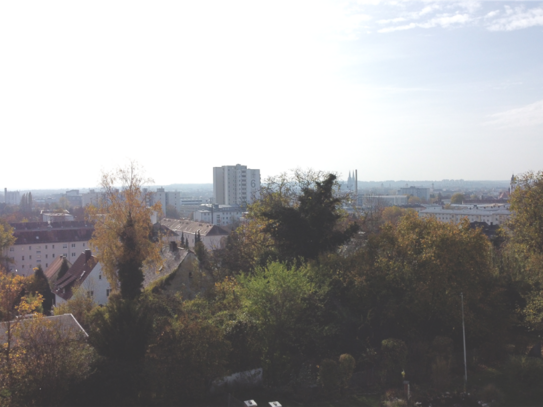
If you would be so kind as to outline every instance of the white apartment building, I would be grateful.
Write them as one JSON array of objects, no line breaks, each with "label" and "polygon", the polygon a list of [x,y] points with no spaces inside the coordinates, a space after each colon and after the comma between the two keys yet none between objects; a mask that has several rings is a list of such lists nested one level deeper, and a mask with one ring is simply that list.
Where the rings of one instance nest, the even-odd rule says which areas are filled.
[{"label": "white apartment building", "polygon": [[89,248],[89,242],[94,231],[93,225],[76,221],[70,222],[66,221],[57,223],[39,222],[11,223],[16,241],[14,245],[6,249],[6,256],[12,259],[13,263],[6,264],[9,269],[21,275],[26,276],[33,274],[33,268],[39,265],[45,270],[58,256],[64,256],[73,264],[79,254]]},{"label": "white apartment building", "polygon": [[20,193],[19,191],[8,191],[6,187],[4,190],[4,202],[9,205],[19,205],[20,203],[21,198]]},{"label": "white apartment building", "polygon": [[512,213],[508,210],[503,208],[485,209],[479,209],[475,208],[471,209],[459,209],[461,210],[445,209],[432,207],[420,212],[419,211],[419,216],[423,218],[435,217],[438,220],[445,222],[451,222],[460,223],[465,217],[471,222],[484,222],[490,225],[500,225],[507,221]]},{"label": "white apartment building", "polygon": [[98,192],[97,193],[94,189],[90,189],[89,192],[81,194],[81,198],[82,206],[85,207],[89,205],[96,206],[96,207],[99,205],[101,197],[102,197],[102,193]]},{"label": "white apartment building", "polygon": [[107,304],[109,296],[111,292],[111,287],[102,269],[101,264],[92,254],[90,249],[87,249],[78,255],[76,260],[64,276],[57,280],[54,287],[55,299],[55,304],[58,305],[67,301],[71,298],[73,294],[72,290],[80,285],[84,288],[97,304],[102,305]]},{"label": "white apartment building", "polygon": [[213,181],[214,203],[221,205],[237,205],[244,206],[251,203],[258,198],[260,189],[260,169],[248,169],[247,166],[238,164],[234,166],[213,167]]},{"label": "white apartment building", "polygon": [[208,223],[221,226],[230,225],[240,220],[243,214],[243,208],[237,205],[234,206],[230,205],[218,205],[214,204],[212,205],[202,205],[199,210],[195,211],[193,215],[194,217],[194,221]]},{"label": "white apartment building", "polygon": [[157,191],[150,193],[150,198],[149,207],[159,202],[161,203],[162,211],[165,215],[167,206],[170,205],[174,206],[179,213],[182,209],[181,206],[182,204],[180,192],[176,191],[165,191],[164,188],[158,188]]}]

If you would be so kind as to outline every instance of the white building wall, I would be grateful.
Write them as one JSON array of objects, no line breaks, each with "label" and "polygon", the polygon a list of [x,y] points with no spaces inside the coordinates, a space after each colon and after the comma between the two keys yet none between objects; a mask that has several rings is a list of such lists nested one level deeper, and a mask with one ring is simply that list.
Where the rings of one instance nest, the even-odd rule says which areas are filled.
[{"label": "white building wall", "polygon": [[493,211],[489,210],[467,210],[459,211],[443,209],[438,210],[434,209],[432,210],[428,210],[422,211],[418,214],[423,218],[435,217],[437,220],[445,222],[451,222],[460,223],[465,217],[471,222],[484,222],[490,225],[500,225],[506,222],[510,216],[510,212],[506,210]]},{"label": "white building wall", "polygon": [[214,200],[216,204],[231,205],[244,205],[252,203],[258,196],[260,189],[260,170],[252,170],[243,165],[238,164],[234,166],[214,167],[213,171],[214,189]]},{"label": "white building wall", "polygon": [[101,197],[102,194],[91,189],[88,193],[85,193],[81,195],[82,205],[84,207],[89,206],[87,205],[98,206],[99,205]]},{"label": "white building wall", "polygon": [[41,244],[37,244],[15,245],[10,247],[7,253],[8,257],[13,258],[14,262],[8,266],[17,271],[19,275],[27,276],[33,274],[33,268],[40,265],[44,271],[49,265],[53,261],[59,256],[64,255],[72,264],[83,251],[89,248],[88,241],[79,241],[75,242],[60,242]]}]

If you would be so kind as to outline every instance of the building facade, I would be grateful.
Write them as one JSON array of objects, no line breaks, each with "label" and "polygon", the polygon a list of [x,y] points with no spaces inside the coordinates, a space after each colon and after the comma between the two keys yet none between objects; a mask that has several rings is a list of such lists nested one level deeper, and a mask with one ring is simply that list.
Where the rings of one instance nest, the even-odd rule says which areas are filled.
[{"label": "building facade", "polygon": [[239,221],[243,214],[243,207],[236,205],[219,205],[214,204],[210,205],[202,205],[198,210],[193,213],[194,221],[209,223],[215,225],[224,226],[231,225]]},{"label": "building facade", "polygon": [[424,201],[428,201],[430,197],[430,188],[409,186],[411,187],[400,188],[399,193],[399,194],[404,195],[411,195],[419,198]]},{"label": "building facade", "polygon": [[260,169],[248,169],[247,166],[238,164],[234,166],[213,167],[213,181],[214,203],[221,205],[236,205],[245,206],[251,203],[259,197],[260,185]]},{"label": "building facade", "polygon": [[58,256],[65,256],[70,262],[74,262],[79,254],[89,248],[89,242],[94,231],[93,225],[77,221],[55,222],[30,222],[12,223],[13,232],[16,239],[15,244],[6,250],[6,254],[13,262],[7,264],[7,268],[24,276],[32,275],[34,267],[40,266],[45,270]]},{"label": "building facade", "polygon": [[465,217],[471,222],[483,222],[489,225],[501,225],[509,219],[511,212],[505,208],[485,209],[474,208],[470,209],[462,209],[458,210],[437,208],[429,208],[419,213],[419,216],[423,218],[433,217],[442,222],[451,222],[460,223]]},{"label": "building facade", "polygon": [[176,191],[167,191],[163,188],[159,188],[154,192],[150,192],[149,197],[149,207],[160,201],[163,214],[165,214],[168,205],[174,206],[179,213],[183,209],[181,208],[182,204],[180,192]]}]

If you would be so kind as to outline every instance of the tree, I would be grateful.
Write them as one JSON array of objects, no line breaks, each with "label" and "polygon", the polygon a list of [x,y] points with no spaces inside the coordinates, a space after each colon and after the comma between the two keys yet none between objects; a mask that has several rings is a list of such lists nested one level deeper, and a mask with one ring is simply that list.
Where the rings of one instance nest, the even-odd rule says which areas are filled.
[{"label": "tree", "polygon": [[460,193],[456,193],[452,195],[451,200],[451,204],[462,204],[462,203],[464,200],[465,199],[464,194]]},{"label": "tree", "polygon": [[383,226],[379,234],[372,236],[365,247],[342,266],[348,270],[345,282],[348,294],[343,295],[350,299],[349,308],[364,317],[358,324],[362,327],[359,336],[381,339],[392,337],[400,339],[417,338],[431,340],[437,335],[451,337],[459,343],[461,339],[459,327],[461,326],[460,293],[464,292],[464,303],[468,340],[471,346],[489,341],[500,341],[512,320],[512,313],[505,307],[502,288],[496,282],[491,257],[492,245],[479,229],[471,229],[467,219],[459,225],[440,222],[434,218],[426,219],[419,218],[416,213],[407,213],[396,226],[390,222]]},{"label": "tree", "polygon": [[408,200],[408,204],[409,204],[413,205],[422,203],[422,199],[418,197],[414,196],[410,196]]},{"label": "tree", "polygon": [[13,352],[14,338],[14,330],[22,320],[15,317],[26,315],[35,311],[41,306],[43,299],[40,295],[24,295],[27,282],[26,278],[6,272],[0,265],[0,320],[5,321],[5,336],[3,340],[0,356],[0,382],[2,386],[2,390],[6,388],[11,392],[18,376],[19,370],[17,364],[17,360],[20,355]]},{"label": "tree", "polygon": [[242,275],[238,276],[244,312],[253,319],[258,326],[260,342],[263,350],[262,363],[271,383],[278,383],[287,379],[296,365],[295,360],[302,358],[306,344],[315,339],[313,330],[320,328],[309,324],[306,312],[310,309],[311,314],[317,312],[310,298],[323,294],[311,280],[307,269],[289,269],[286,265],[274,262],[265,267],[257,267],[253,275]]},{"label": "tree", "polygon": [[117,260],[118,276],[120,287],[121,297],[125,299],[134,299],[140,294],[143,287],[144,275],[142,269],[143,263],[143,259],[138,250],[138,245],[135,227],[131,213],[129,211],[125,226],[120,234],[121,248],[120,258]]},{"label": "tree", "polygon": [[407,210],[400,208],[396,206],[391,206],[393,207],[387,207],[383,210],[381,215],[383,219],[384,222],[398,223],[402,216],[404,216],[407,212]]},{"label": "tree", "polygon": [[[140,264],[154,264],[160,266],[160,241],[152,237],[151,215],[155,212],[161,212],[160,202],[149,208],[146,203],[149,199],[149,195],[142,191],[142,186],[153,181],[142,176],[142,169],[132,161],[127,167],[118,169],[112,173],[103,173],[101,183],[103,197],[98,206],[91,206],[87,209],[89,218],[95,222],[95,231],[90,244],[97,252],[97,256],[113,290],[121,290],[130,299],[141,285],[137,282],[140,278],[138,268]],[[123,282],[131,286],[123,291],[121,286]],[[122,184],[120,190],[114,186],[118,183]],[[122,268],[122,277],[117,273]]]},{"label": "tree", "polygon": [[527,254],[539,255],[543,255],[543,170],[536,173],[530,172],[517,176],[517,185],[511,196],[510,200],[512,215],[506,226],[510,232],[512,241],[523,248]]},{"label": "tree", "polygon": [[510,200],[512,214],[505,226],[506,243],[501,252],[502,268],[518,308],[522,324],[530,330],[543,330],[543,170],[536,173],[530,172],[516,176],[516,189],[512,192]]},{"label": "tree", "polygon": [[179,213],[174,205],[172,205],[168,204],[166,207],[166,217],[169,218],[175,219],[179,219],[180,217]]},{"label": "tree", "polygon": [[352,223],[342,231],[338,226],[342,215],[340,211],[341,198],[334,196],[333,189],[336,178],[335,174],[328,174],[324,181],[315,181],[314,186],[304,186],[293,204],[281,198],[273,200],[271,206],[263,210],[261,215],[268,222],[264,228],[264,232],[269,233],[273,239],[275,247],[278,251],[281,258],[285,260],[292,260],[299,257],[305,259],[316,259],[320,254],[332,251],[350,239],[358,230],[358,224]]},{"label": "tree", "polygon": [[26,287],[27,292],[35,293],[39,293],[43,298],[42,308],[45,315],[50,315],[52,309],[55,296],[52,292],[47,279],[41,266],[37,266],[39,267],[34,268],[34,274],[29,280]]},{"label": "tree", "polygon": [[0,265],[4,265],[7,270],[8,266],[11,261],[13,261],[9,258],[7,250],[14,244],[16,239],[13,235],[13,230],[9,224],[2,219],[0,219]]}]

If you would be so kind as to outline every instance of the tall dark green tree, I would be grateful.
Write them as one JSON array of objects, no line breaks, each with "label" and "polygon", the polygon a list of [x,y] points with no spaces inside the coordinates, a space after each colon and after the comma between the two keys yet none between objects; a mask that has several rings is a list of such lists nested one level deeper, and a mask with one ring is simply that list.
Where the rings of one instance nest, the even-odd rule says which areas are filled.
[{"label": "tall dark green tree", "polygon": [[44,315],[50,315],[52,309],[54,298],[55,297],[50,288],[49,283],[41,266],[37,266],[39,267],[34,268],[34,274],[30,282],[26,288],[26,290],[32,293],[36,292],[42,295],[43,299],[42,307]]},{"label": "tall dark green tree", "polygon": [[285,200],[276,199],[271,207],[261,214],[268,222],[264,230],[272,236],[280,256],[284,260],[291,260],[296,258],[311,259],[317,258],[320,254],[332,251],[350,239],[358,230],[358,224],[352,223],[345,228],[341,228],[339,223],[342,216],[340,209],[341,199],[333,194],[333,189],[336,178],[335,174],[330,174],[322,181],[315,181],[314,186],[307,186],[303,188],[294,205]]},{"label": "tall dark green tree", "polygon": [[134,299],[142,292],[144,277],[142,269],[143,264],[143,260],[138,250],[139,246],[137,240],[135,226],[130,212],[129,211],[125,225],[120,237],[122,245],[121,255],[117,261],[121,298],[130,300]]}]

